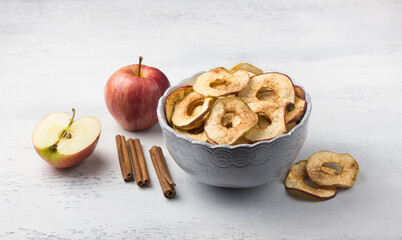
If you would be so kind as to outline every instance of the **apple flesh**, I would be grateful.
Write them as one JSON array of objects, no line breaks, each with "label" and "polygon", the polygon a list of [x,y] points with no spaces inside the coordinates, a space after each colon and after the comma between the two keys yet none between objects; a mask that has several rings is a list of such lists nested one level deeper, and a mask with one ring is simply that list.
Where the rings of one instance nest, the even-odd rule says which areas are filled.
[{"label": "apple flesh", "polygon": [[67,113],[63,112],[56,112],[49,115],[41,120],[36,127],[33,133],[32,140],[35,149],[41,158],[51,165],[58,168],[64,168],[73,166],[82,162],[92,154],[97,144],[101,131],[101,126],[98,120],[92,117],[83,117],[75,121],[74,120],[75,111],[73,108],[73,116],[71,119]]},{"label": "apple flesh", "polygon": [[230,69],[229,72],[234,73],[238,73],[244,71],[251,73],[250,77],[251,76],[263,74],[263,71],[260,69],[248,63],[240,63]]},{"label": "apple flesh", "polygon": [[166,76],[159,70],[157,68],[141,65],[142,58],[141,56],[139,64],[135,64],[124,67],[116,71],[109,79],[105,87],[105,100],[108,110],[120,126],[129,131],[137,131],[149,128],[157,122],[157,115],[156,110],[159,99],[170,86],[170,84]]}]

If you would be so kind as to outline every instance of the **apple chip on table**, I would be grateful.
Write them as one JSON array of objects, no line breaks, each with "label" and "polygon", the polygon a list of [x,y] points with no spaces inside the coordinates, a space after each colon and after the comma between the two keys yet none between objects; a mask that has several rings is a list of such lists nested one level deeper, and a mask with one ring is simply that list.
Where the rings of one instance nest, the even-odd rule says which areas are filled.
[{"label": "apple chip on table", "polygon": [[306,109],[306,103],[303,89],[298,86],[294,86],[292,81],[287,75],[279,73],[264,73],[258,68],[248,63],[240,63],[228,70],[222,67],[218,67],[199,75],[196,79],[194,86],[182,86],[177,88],[165,98],[165,113],[168,124],[174,128],[178,133],[198,141],[204,141],[214,144],[232,145],[252,143],[271,139],[286,133],[293,129],[302,118]]},{"label": "apple chip on table", "polygon": [[[326,200],[335,197],[339,190],[339,188],[349,188],[353,186],[359,171],[359,166],[355,159],[350,155],[346,153],[345,154],[341,154],[329,151],[318,151],[313,154],[306,160],[302,160],[292,165],[289,170],[285,182],[285,188],[290,191],[300,192],[319,199]],[[339,173],[335,167],[328,164],[336,164],[342,169]],[[310,184],[306,181],[311,181],[311,184]]]}]

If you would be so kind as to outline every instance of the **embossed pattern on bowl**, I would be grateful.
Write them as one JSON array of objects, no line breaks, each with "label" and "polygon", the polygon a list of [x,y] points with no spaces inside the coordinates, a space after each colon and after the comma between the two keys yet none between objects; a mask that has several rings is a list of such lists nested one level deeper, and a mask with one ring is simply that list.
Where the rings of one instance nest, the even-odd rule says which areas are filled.
[{"label": "embossed pattern on bowl", "polygon": [[[311,99],[308,93],[305,90],[305,96],[307,103],[307,107],[306,112],[301,122],[289,132],[269,141],[264,141],[251,144],[243,144],[234,146],[222,145],[212,145],[206,142],[195,141],[174,131],[166,122],[163,103],[168,94],[179,86],[184,85],[193,84],[197,74],[191,78],[183,80],[179,85],[169,88],[159,100],[157,111],[158,119],[163,132],[164,141],[171,156],[182,169],[197,180],[203,183],[215,186],[224,187],[242,188],[259,186],[277,179],[285,173],[295,160],[303,145],[308,132],[308,123],[312,108]],[[294,84],[303,87],[300,84]]]}]

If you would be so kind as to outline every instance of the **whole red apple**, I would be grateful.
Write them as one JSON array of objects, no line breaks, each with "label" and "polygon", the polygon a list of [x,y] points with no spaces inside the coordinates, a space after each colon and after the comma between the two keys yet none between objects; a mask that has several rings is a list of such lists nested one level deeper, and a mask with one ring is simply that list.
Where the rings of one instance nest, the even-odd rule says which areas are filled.
[{"label": "whole red apple", "polygon": [[115,72],[109,79],[105,87],[105,99],[108,110],[120,126],[130,131],[137,131],[149,128],[157,122],[157,115],[156,110],[159,99],[170,86],[170,84],[166,76],[159,70],[157,68],[141,65],[142,57],[139,57],[139,64],[135,64],[123,67]]}]

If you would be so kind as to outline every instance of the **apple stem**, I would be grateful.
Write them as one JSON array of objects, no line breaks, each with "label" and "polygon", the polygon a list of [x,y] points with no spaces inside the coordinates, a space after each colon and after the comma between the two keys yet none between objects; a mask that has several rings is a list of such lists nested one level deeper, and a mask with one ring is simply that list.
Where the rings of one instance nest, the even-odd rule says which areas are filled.
[{"label": "apple stem", "polygon": [[141,65],[143,58],[142,56],[139,56],[139,60],[138,71],[138,76],[141,77]]},{"label": "apple stem", "polygon": [[73,123],[75,115],[75,110],[76,109],[72,108],[73,115],[71,119],[70,118],[70,122],[68,126],[71,126],[72,122]]}]

